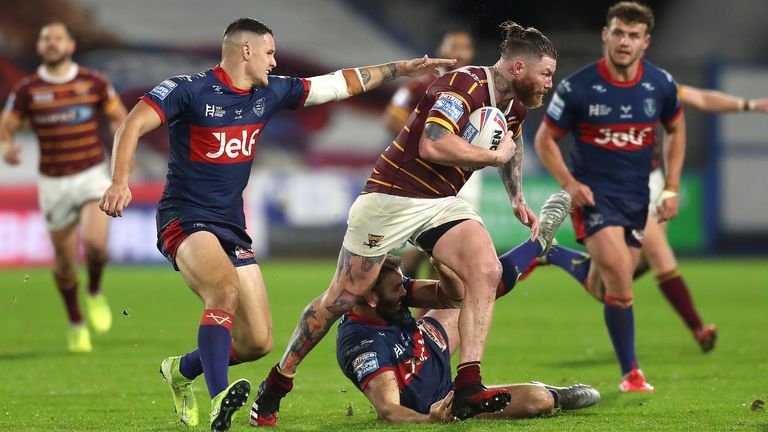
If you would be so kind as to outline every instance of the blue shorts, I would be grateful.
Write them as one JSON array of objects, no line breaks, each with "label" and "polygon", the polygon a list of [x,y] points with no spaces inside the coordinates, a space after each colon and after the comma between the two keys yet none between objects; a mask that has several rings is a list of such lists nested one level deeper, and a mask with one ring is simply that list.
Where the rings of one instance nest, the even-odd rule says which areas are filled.
[{"label": "blue shorts", "polygon": [[200,231],[206,231],[215,235],[232,263],[236,267],[248,265],[257,263],[252,247],[252,240],[244,230],[230,225],[211,222],[182,221],[175,219],[158,231],[157,249],[172,263],[175,270],[179,271],[176,261],[176,254],[178,247],[184,239],[193,233]]},{"label": "blue shorts", "polygon": [[577,240],[582,244],[584,239],[594,234],[602,228],[610,226],[619,226],[624,227],[626,244],[632,247],[640,248],[648,215],[648,202],[642,203],[635,200],[629,200],[619,197],[602,195],[594,193],[595,205],[578,208],[574,208],[571,216]]}]

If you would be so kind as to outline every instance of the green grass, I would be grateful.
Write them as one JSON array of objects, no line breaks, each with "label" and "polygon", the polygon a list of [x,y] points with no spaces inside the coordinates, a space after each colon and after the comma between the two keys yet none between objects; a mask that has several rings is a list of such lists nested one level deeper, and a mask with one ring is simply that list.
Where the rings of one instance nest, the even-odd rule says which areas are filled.
[{"label": "green grass", "polygon": [[[296,389],[283,401],[279,429],[292,431],[359,430],[493,430],[497,429],[610,431],[619,430],[721,431],[726,430],[768,431],[768,413],[749,409],[753,399],[768,399],[768,262],[762,260],[684,260],[680,267],[694,293],[695,301],[706,320],[717,323],[721,338],[715,352],[704,356],[648,276],[636,284],[637,350],[642,367],[657,390],[653,395],[620,394],[617,389],[619,370],[602,320],[602,308],[558,268],[542,268],[497,304],[494,324],[483,363],[484,382],[491,384],[538,380],[554,384],[589,383],[601,390],[604,399],[591,409],[524,421],[473,421],[461,424],[398,427],[379,424],[365,398],[339,372],[335,359],[333,335],[325,339],[304,363],[296,382]],[[202,305],[183,283],[179,275],[164,267],[111,268],[105,276],[106,290],[116,315],[114,329],[106,335],[94,337],[94,353],[76,356],[65,351],[65,320],[62,306],[46,269],[0,272],[0,309],[3,323],[0,332],[0,430],[179,431],[188,430],[176,420],[168,391],[157,371],[163,357],[186,352],[194,346]],[[334,267],[331,261],[276,261],[263,264],[274,322],[275,351],[262,361],[230,369],[230,378],[247,377],[255,387],[279,358],[303,306],[326,287]],[[207,430],[207,391],[202,379],[194,385],[203,410],[199,430]],[[249,431],[245,413],[239,413],[232,431]],[[347,416],[347,405],[352,405],[353,416]]]}]

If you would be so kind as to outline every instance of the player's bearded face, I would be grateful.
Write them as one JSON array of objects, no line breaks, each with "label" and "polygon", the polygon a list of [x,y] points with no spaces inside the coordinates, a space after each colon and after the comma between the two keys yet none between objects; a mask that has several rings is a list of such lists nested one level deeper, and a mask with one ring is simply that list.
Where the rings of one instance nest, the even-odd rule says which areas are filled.
[{"label": "player's bearded face", "polygon": [[553,87],[552,77],[554,73],[557,61],[545,55],[540,61],[532,61],[527,64],[529,65],[518,79],[511,82],[514,89],[515,94],[523,104],[528,108],[537,108],[543,105],[543,96]]},{"label": "player's bearded face", "polygon": [[406,297],[405,291],[402,282],[402,275],[396,272],[392,272],[385,277],[376,290],[379,299],[376,305],[375,310],[380,317],[389,322],[400,322],[411,317],[409,310],[404,305]]},{"label": "player's bearded face", "polygon": [[43,62],[46,66],[55,67],[70,59],[73,52],[75,44],[63,25],[57,24],[52,24],[42,29],[37,44],[37,51]]}]

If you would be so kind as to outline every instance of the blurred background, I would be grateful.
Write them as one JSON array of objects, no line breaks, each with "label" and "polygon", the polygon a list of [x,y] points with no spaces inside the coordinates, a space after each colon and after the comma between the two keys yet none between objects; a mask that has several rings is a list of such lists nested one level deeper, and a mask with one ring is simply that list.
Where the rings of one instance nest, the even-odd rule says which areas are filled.
[{"label": "blurred background", "polygon": [[[492,65],[498,59],[499,23],[507,19],[540,29],[551,38],[559,52],[556,82],[602,55],[600,37],[606,10],[614,1],[573,2],[569,1],[523,2],[439,0],[422,1],[324,0],[229,0],[225,2],[142,0],[31,0],[23,2],[0,0],[0,101],[5,101],[12,85],[39,65],[34,47],[40,25],[55,16],[71,24],[77,33],[77,63],[106,73],[130,110],[138,97],[169,76],[206,70],[219,62],[221,34],[228,23],[239,16],[252,16],[274,29],[277,48],[277,74],[307,77],[347,67],[375,64],[433,53],[445,30],[466,27],[476,38],[476,65]],[[334,256],[340,247],[348,208],[361,189],[374,161],[391,140],[382,120],[384,109],[397,87],[406,81],[401,79],[367,94],[339,103],[281,113],[272,119],[259,141],[246,198],[248,225],[258,256]],[[768,254],[768,180],[768,116],[750,113],[713,116],[687,110],[688,142],[680,215],[670,226],[670,238],[675,250],[684,254]],[[745,97],[768,97],[768,3],[764,0],[733,0],[726,7],[718,0],[648,1],[658,20],[646,58],[671,72],[679,83],[717,89]],[[37,209],[36,186],[38,148],[33,134],[27,129],[15,137],[24,146],[23,164],[14,168],[0,163],[0,267],[37,265],[51,262],[52,253],[44,222]],[[167,131],[163,126],[142,139],[131,179],[134,202],[123,218],[111,224],[110,254],[113,262],[140,263],[164,261],[155,248],[154,210],[164,183],[168,150]],[[493,169],[484,170],[481,212],[499,250],[505,250],[527,236],[524,228],[513,219],[504,189]],[[524,191],[529,202],[537,207],[558,187],[538,162],[531,143],[545,109],[532,111],[524,125],[527,157],[524,166]],[[558,237],[563,244],[573,245],[572,227],[567,222]],[[111,138],[104,133],[104,146],[111,146]]]}]

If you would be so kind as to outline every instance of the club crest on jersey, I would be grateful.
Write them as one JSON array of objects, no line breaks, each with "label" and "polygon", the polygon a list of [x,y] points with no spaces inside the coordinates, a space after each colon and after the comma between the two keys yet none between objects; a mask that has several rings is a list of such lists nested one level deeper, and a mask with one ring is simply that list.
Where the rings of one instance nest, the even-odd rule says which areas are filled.
[{"label": "club crest on jersey", "polygon": [[657,109],[656,108],[656,101],[653,99],[647,98],[649,99],[644,99],[643,104],[644,113],[649,117],[653,117],[656,113]]},{"label": "club crest on jersey", "polygon": [[384,237],[383,235],[370,234],[369,232],[368,237],[368,242],[364,242],[363,245],[367,246],[372,249],[380,246],[381,239],[382,241]]},{"label": "club crest on jersey", "polygon": [[254,105],[253,110],[254,114],[259,117],[260,117],[264,114],[265,110],[265,98],[263,97],[257,100]]}]

